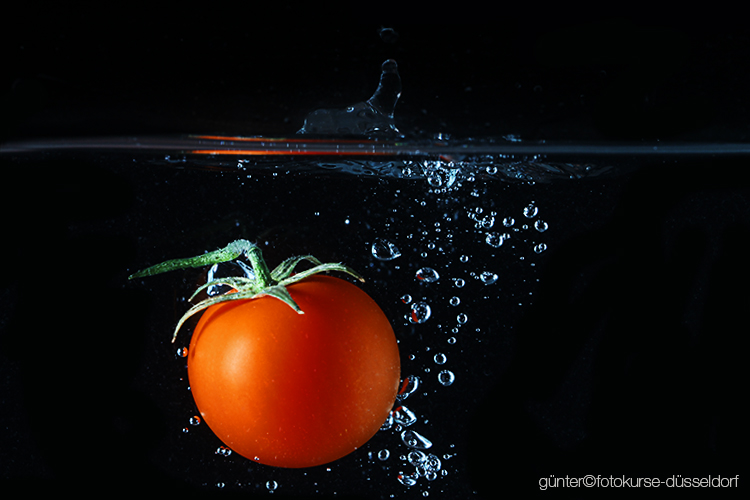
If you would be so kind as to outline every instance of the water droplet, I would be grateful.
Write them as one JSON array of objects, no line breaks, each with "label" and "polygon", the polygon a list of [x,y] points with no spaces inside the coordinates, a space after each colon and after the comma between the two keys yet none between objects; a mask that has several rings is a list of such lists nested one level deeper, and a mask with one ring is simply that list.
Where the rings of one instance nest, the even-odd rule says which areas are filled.
[{"label": "water droplet", "polygon": [[495,232],[487,233],[487,234],[485,239],[486,243],[493,247],[497,248],[501,246],[504,241],[504,236],[499,233]]},{"label": "water droplet", "polygon": [[190,425],[196,426],[200,424],[201,423],[201,419],[198,415],[191,417],[189,420]]},{"label": "water droplet", "polygon": [[387,261],[395,259],[401,256],[401,253],[395,244],[387,240],[379,238],[373,242],[371,250],[373,256],[379,260]]},{"label": "water droplet", "polygon": [[540,219],[535,222],[534,226],[537,231],[542,232],[546,231],[548,228],[548,224],[544,221]]},{"label": "water droplet", "polygon": [[379,460],[384,461],[388,459],[390,454],[388,449],[383,449],[378,452],[378,456],[377,454]]},{"label": "water droplet", "polygon": [[450,305],[453,306],[458,306],[460,303],[460,298],[456,296],[453,296],[449,301]]},{"label": "water droplet", "polygon": [[426,438],[415,431],[411,430],[406,430],[401,433],[401,438],[404,443],[408,446],[412,448],[421,449],[429,449],[432,445],[431,441]]},{"label": "water droplet", "polygon": [[435,282],[439,280],[439,275],[437,271],[428,267],[419,269],[416,273],[416,277],[417,281],[424,282]]},{"label": "water droplet", "polygon": [[411,310],[409,317],[409,321],[412,323],[419,324],[423,323],[428,320],[431,314],[431,309],[429,305],[423,302],[417,302],[412,305]]},{"label": "water droplet", "polygon": [[219,446],[215,452],[215,454],[217,454],[226,457],[230,456],[232,454],[232,450],[227,447],[223,446]]},{"label": "water droplet", "polygon": [[434,359],[435,363],[440,365],[444,364],[447,360],[447,359],[446,355],[442,353],[437,353],[439,354],[435,354]]},{"label": "water droplet", "polygon": [[266,487],[270,493],[274,491],[278,488],[278,484],[277,482],[272,480],[273,481],[267,481],[266,483]]},{"label": "water droplet", "polygon": [[181,358],[183,358],[187,357],[188,353],[188,348],[186,347],[182,347],[177,349],[177,356]]},{"label": "water droplet", "polygon": [[410,375],[406,377],[399,393],[397,396],[397,400],[402,401],[417,390],[421,382],[420,378],[415,375]]},{"label": "water droplet", "polygon": [[538,243],[534,248],[534,252],[538,254],[539,254],[543,252],[547,249],[547,245],[544,243]]},{"label": "water droplet", "polygon": [[449,370],[442,370],[438,375],[438,381],[444,386],[450,386],[454,382],[455,378],[454,373]]},{"label": "water droplet", "polygon": [[401,406],[393,411],[393,418],[395,422],[404,426],[409,426],[416,423],[417,419],[416,415],[410,410],[406,406]]},{"label": "water droplet", "polygon": [[486,271],[480,274],[480,278],[482,282],[486,285],[490,285],[495,283],[498,279],[498,275],[494,273]]},{"label": "water droplet", "polygon": [[460,313],[457,317],[457,320],[460,325],[461,325],[465,324],[468,320],[468,316],[464,313]]},{"label": "water droplet", "polygon": [[531,218],[535,217],[538,213],[538,207],[537,207],[532,203],[531,203],[523,209],[523,213],[525,217],[530,218]]}]

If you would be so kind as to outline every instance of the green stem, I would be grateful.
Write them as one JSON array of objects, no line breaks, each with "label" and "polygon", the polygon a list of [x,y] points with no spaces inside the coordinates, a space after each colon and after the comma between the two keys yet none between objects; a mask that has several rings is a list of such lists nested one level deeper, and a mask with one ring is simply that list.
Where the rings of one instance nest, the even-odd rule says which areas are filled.
[{"label": "green stem", "polygon": [[255,274],[255,278],[259,288],[264,289],[269,287],[275,284],[270,271],[262,256],[262,252],[258,246],[254,245],[247,250],[246,249],[245,255],[248,259]]},{"label": "green stem", "polygon": [[[187,318],[213,305],[229,301],[258,298],[265,295],[281,300],[299,314],[304,314],[286,289],[287,286],[318,273],[332,271],[347,273],[361,281],[364,279],[351,269],[339,263],[322,263],[314,257],[309,255],[289,258],[283,262],[271,272],[263,258],[261,250],[254,244],[246,240],[235,240],[223,248],[199,256],[182,259],[175,259],[155,265],[131,275],[129,279],[155,275],[173,270],[205,266],[233,260],[243,255],[248,259],[253,271],[253,277],[230,277],[217,279],[203,285],[198,289],[191,299],[200,291],[212,285],[223,284],[233,287],[235,292],[210,297],[196,304],[182,316],[176,327],[172,341],[174,341],[181,326]],[[304,259],[315,266],[295,274],[293,269]]]}]

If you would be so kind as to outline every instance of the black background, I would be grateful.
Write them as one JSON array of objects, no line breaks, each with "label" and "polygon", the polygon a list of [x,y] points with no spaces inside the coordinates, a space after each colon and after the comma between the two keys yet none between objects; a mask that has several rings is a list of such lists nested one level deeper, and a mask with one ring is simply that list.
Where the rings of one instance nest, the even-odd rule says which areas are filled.
[{"label": "black background", "polygon": [[[371,96],[383,59],[397,59],[404,87],[395,122],[407,136],[443,132],[465,137],[516,134],[525,139],[707,141],[747,141],[749,39],[744,29],[699,12],[657,12],[631,4],[626,11],[575,11],[569,6],[520,8],[467,5],[404,10],[383,5],[349,4],[333,8],[183,7],[164,14],[127,5],[95,12],[68,7],[32,8],[5,17],[2,39],[3,74],[0,84],[0,135],[4,140],[45,137],[179,133],[294,134],[309,110],[344,106]],[[530,496],[540,476],[623,475],[741,476],[746,427],[741,411],[747,376],[741,342],[747,334],[750,223],[747,158],[701,157],[678,161],[646,160],[610,201],[615,211],[601,226],[582,232],[554,249],[542,274],[539,298],[520,321],[519,343],[509,369],[472,416],[470,471],[473,488],[489,499],[511,485],[529,484],[514,495]],[[146,458],[149,445],[166,431],[147,422],[161,422],[156,406],[141,394],[99,391],[102,373],[110,387],[128,387],[139,361],[115,354],[128,331],[143,332],[147,314],[134,312],[149,300],[145,294],[105,281],[134,266],[135,242],[95,232],[87,242],[66,239],[66,227],[82,220],[100,221],[123,214],[132,202],[132,189],[85,165],[42,163],[25,170],[3,157],[2,208],[5,219],[2,325],[2,488],[20,485],[31,491],[85,490],[189,493],[188,485],[164,474]],[[98,269],[107,292],[84,303],[93,312],[85,321],[72,312],[83,307],[77,300],[92,284],[66,281],[78,276],[80,257],[93,243],[109,250],[104,254],[86,254],[87,265]],[[546,427],[523,412],[528,401],[543,401],[552,421],[558,412],[585,421]],[[594,356],[592,372],[579,371],[571,383],[593,388],[587,401],[559,380],[580,363],[580,354]],[[83,341],[114,315],[127,318],[95,347]],[[580,423],[591,437],[580,444],[564,432]],[[392,26],[400,36],[394,43],[382,40],[377,30]],[[86,409],[93,408],[113,418],[86,421]],[[112,358],[80,355],[88,349],[113,352]],[[57,288],[53,299],[37,297],[47,284]],[[580,490],[543,492],[555,497],[580,494]],[[94,439],[72,445],[77,430]],[[140,419],[127,418],[131,408],[139,408]],[[62,333],[79,327],[86,335]]]}]

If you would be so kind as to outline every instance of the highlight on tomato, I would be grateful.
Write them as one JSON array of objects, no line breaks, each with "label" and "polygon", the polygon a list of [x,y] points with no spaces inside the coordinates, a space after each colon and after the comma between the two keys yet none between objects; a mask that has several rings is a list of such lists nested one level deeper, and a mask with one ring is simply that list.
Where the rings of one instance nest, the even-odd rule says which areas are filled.
[{"label": "highlight on tomato", "polygon": [[[187,362],[191,391],[202,419],[223,443],[240,455],[266,465],[294,468],[322,465],[344,457],[363,445],[380,429],[393,407],[400,382],[400,357],[393,329],[380,307],[361,289],[348,281],[319,273],[329,271],[344,272],[363,281],[357,273],[342,264],[324,263],[309,255],[287,259],[272,271],[267,267],[257,246],[247,240],[237,240],[221,249],[192,258],[171,260],[132,274],[132,279],[184,268],[211,265],[244,257],[249,261],[253,272],[249,276],[214,279],[197,289],[191,300],[204,289],[221,285],[232,287],[229,292],[208,297],[188,310],[175,327],[172,342],[187,318],[204,310],[189,343]],[[294,274],[294,269],[301,261],[307,261],[315,267]]]}]

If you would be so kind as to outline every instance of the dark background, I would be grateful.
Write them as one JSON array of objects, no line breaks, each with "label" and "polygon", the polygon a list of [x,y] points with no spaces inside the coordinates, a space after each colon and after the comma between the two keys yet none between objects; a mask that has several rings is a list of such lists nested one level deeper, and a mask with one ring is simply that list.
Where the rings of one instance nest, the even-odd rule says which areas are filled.
[{"label": "dark background", "polygon": [[[5,17],[2,41],[3,72],[0,82],[0,137],[4,140],[49,137],[194,133],[293,135],[308,112],[319,107],[343,107],[372,95],[383,59],[396,58],[404,85],[395,120],[404,134],[418,136],[445,131],[459,137],[518,135],[524,139],[624,141],[747,141],[749,35],[723,12],[718,23],[707,12],[658,12],[630,4],[627,10],[575,12],[570,6],[535,7],[467,5],[404,10],[384,5],[349,4],[332,8],[179,8],[165,15],[128,6],[94,12],[62,7],[31,7]],[[644,159],[607,204],[613,215],[555,247],[543,272],[539,298],[519,322],[519,341],[510,367],[472,416],[470,472],[473,488],[488,499],[511,484],[532,486],[514,494],[530,496],[539,477],[590,474],[732,476],[743,473],[738,456],[744,450],[746,425],[741,417],[747,374],[740,342],[747,333],[749,202],[747,158]],[[99,393],[99,376],[107,376],[108,387],[129,387],[138,362],[116,352],[129,331],[142,331],[146,316],[129,308],[149,303],[146,295],[106,281],[134,265],[135,243],[94,232],[86,242],[66,240],[66,227],[81,220],[100,221],[123,214],[132,202],[133,190],[96,167],[44,161],[24,169],[7,157],[2,159],[2,211],[6,215],[0,349],[3,356],[2,488],[20,485],[31,491],[83,490],[188,493],[190,488],[145,460],[145,449],[165,431],[147,424],[158,420],[158,410],[140,393]],[[80,258],[91,243],[109,249],[105,254],[87,255],[87,265],[105,277],[104,286],[77,280]],[[96,347],[84,343],[114,314],[128,318]],[[82,304],[76,300],[92,286],[101,286],[117,299],[102,294]],[[52,301],[35,293],[48,283],[60,290]],[[377,34],[380,27],[394,27],[399,39],[386,41]],[[109,415],[111,420],[87,421],[86,409]],[[568,436],[569,428],[585,428],[589,440]],[[86,349],[113,352],[112,358],[82,355]],[[557,497],[580,494],[574,490],[544,492]],[[78,431],[92,438],[79,444],[72,436]],[[136,407],[141,418],[131,419],[127,409]],[[583,401],[576,386],[590,387]],[[529,418],[529,402],[539,405]]]}]

